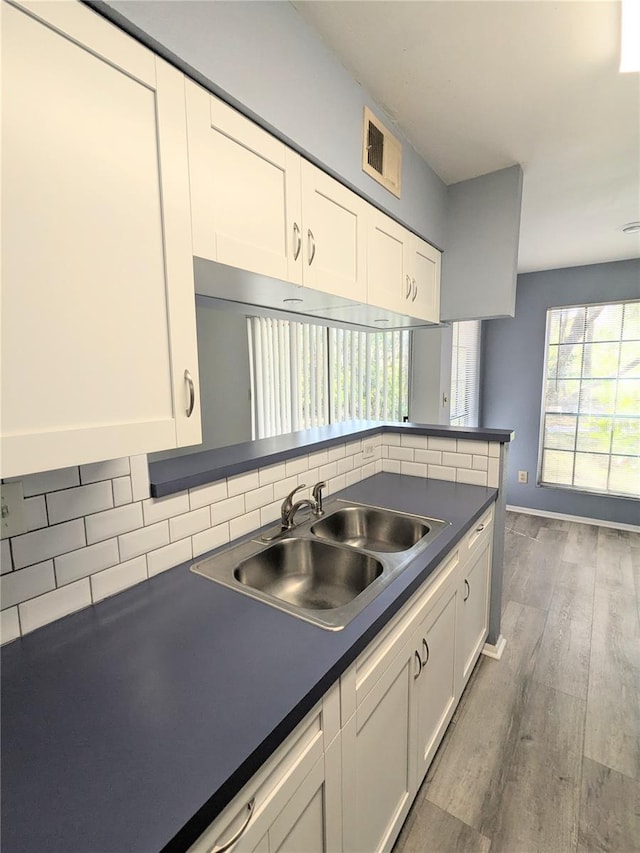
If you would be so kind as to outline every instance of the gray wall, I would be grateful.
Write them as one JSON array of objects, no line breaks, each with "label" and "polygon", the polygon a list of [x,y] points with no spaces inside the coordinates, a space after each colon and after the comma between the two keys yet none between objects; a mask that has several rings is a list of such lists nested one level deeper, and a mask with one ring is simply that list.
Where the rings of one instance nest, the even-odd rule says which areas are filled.
[{"label": "gray wall", "polygon": [[[560,489],[536,487],[536,482],[545,335],[546,311],[550,307],[587,303],[610,302],[640,298],[640,259],[613,263],[524,274],[518,277],[515,318],[491,320],[484,324],[484,373],[482,391],[483,426],[515,429],[516,437],[510,448],[509,469],[507,473],[507,504],[628,524],[640,524],[640,505],[638,501],[578,493]],[[517,483],[517,470],[528,470],[530,483],[523,485]]]},{"label": "gray wall", "polygon": [[403,145],[402,199],[397,199],[361,170],[363,108],[366,103],[389,126],[394,126],[289,3],[267,0],[235,2],[224,0],[111,0],[100,9],[113,17],[114,11],[126,19],[115,17],[116,22],[133,24],[170,52],[191,70],[191,75],[303,153],[440,248],[444,247],[447,187],[407,142]]},{"label": "gray wall", "polygon": [[454,184],[448,187],[449,204],[446,234],[446,251],[442,264],[441,317],[445,320],[462,320],[514,315],[523,175],[521,167],[517,165],[493,173]]}]

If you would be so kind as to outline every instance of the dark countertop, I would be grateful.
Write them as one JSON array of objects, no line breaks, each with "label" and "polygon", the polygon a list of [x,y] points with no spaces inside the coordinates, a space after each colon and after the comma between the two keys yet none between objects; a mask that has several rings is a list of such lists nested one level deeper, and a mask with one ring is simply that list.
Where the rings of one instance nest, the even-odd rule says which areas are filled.
[{"label": "dark countertop", "polygon": [[149,463],[151,493],[152,497],[162,497],[263,466],[272,465],[305,453],[312,453],[339,443],[354,441],[380,433],[390,432],[458,439],[466,439],[504,443],[510,442],[514,436],[513,431],[500,429],[372,421],[349,421],[300,431],[270,438],[204,451],[196,451],[192,453]]},{"label": "dark countertop", "polygon": [[5,853],[108,853],[185,850],[243,786],[496,497],[496,489],[390,474],[379,474],[344,491],[340,497],[446,519],[452,524],[342,631],[329,632],[190,572],[185,564],[13,642],[2,649],[2,848]]}]

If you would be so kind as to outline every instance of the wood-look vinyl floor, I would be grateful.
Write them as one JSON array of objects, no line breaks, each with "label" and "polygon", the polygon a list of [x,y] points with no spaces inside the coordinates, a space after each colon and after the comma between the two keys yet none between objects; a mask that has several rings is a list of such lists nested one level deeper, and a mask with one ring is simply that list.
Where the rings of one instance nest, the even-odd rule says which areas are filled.
[{"label": "wood-look vinyl floor", "polygon": [[502,630],[508,642],[501,661],[481,657],[396,843],[394,853],[622,853],[640,853],[640,534],[507,512]]}]

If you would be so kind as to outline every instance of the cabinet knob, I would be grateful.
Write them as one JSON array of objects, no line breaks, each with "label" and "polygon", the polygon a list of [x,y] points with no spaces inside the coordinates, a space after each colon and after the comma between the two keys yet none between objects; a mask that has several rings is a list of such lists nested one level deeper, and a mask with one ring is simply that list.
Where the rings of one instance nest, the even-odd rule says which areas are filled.
[{"label": "cabinet knob", "polygon": [[464,582],[466,590],[466,594],[462,601],[466,602],[467,601],[470,595],[470,587],[469,583],[467,579],[465,579]]},{"label": "cabinet knob", "polygon": [[189,391],[189,403],[186,409],[186,416],[189,417],[192,415],[194,409],[195,403],[195,388],[193,380],[190,373],[187,368],[184,373],[184,378],[188,385]]},{"label": "cabinet knob", "polygon": [[221,845],[215,845],[210,849],[209,853],[223,853],[233,846],[239,839],[247,828],[252,817],[255,805],[255,798],[252,798],[247,804],[246,808],[248,812],[246,819],[236,834],[227,842]]}]

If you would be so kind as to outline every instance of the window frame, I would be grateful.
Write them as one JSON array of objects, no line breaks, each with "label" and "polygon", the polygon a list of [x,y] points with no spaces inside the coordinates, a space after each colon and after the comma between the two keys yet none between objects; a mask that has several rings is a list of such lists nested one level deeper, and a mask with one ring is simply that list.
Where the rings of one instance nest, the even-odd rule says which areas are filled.
[{"label": "window frame", "polygon": [[[544,482],[542,478],[545,426],[546,404],[546,393],[548,377],[550,336],[551,326],[551,312],[556,311],[562,311],[577,308],[603,307],[633,303],[640,303],[638,299],[629,298],[603,302],[576,303],[550,306],[545,309],[545,337],[544,341],[542,382],[540,396],[540,407],[536,485],[542,488],[548,488],[580,494],[628,500],[640,501],[640,494],[636,495],[592,488],[579,487],[571,484],[553,483]],[[574,448],[573,452],[574,460],[574,473],[575,471],[575,456],[578,451]],[[610,461],[612,455],[611,449],[607,455]],[[583,378],[581,371],[580,380]]]}]

